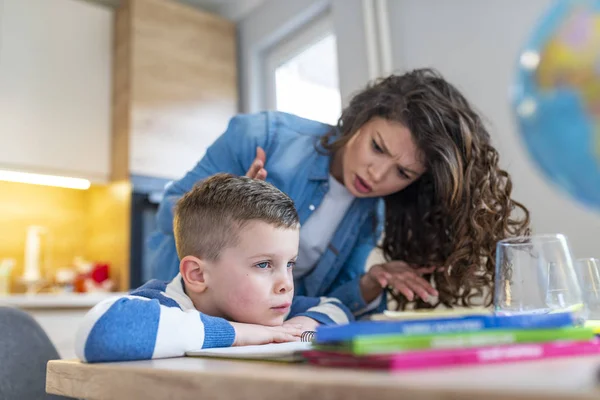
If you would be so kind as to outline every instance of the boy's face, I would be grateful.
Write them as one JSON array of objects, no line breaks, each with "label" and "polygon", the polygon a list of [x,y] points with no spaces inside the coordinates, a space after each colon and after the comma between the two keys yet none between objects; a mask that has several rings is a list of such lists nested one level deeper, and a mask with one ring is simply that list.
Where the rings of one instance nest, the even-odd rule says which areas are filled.
[{"label": "boy's face", "polygon": [[299,229],[278,228],[262,221],[250,221],[238,233],[238,244],[224,249],[216,262],[208,263],[205,271],[206,289],[205,295],[219,315],[233,321],[271,326],[281,325],[289,312],[292,301],[294,288],[292,270],[295,264],[299,245]]}]

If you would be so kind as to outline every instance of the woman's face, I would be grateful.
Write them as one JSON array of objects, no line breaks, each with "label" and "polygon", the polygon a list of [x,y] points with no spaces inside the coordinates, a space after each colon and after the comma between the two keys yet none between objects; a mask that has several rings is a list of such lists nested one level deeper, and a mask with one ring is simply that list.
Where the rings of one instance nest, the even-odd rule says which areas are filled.
[{"label": "woman's face", "polygon": [[391,121],[378,117],[374,117],[362,126],[346,144],[343,148],[342,160],[343,182],[347,189],[356,197],[382,197],[402,190],[420,177],[425,171],[421,154],[416,145],[408,128],[398,122]]}]

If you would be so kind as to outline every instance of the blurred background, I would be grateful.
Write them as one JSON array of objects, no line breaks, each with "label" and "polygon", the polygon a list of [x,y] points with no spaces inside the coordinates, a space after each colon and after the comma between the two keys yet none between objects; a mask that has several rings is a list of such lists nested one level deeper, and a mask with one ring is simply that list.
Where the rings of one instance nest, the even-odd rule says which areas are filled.
[{"label": "blurred background", "polygon": [[[377,77],[423,67],[434,67],[461,90],[485,117],[503,165],[512,175],[515,198],[531,210],[534,233],[566,233],[577,257],[600,256],[600,214],[594,209],[593,196],[584,197],[574,183],[580,176],[600,188],[597,164],[558,175],[551,165],[580,160],[569,148],[569,129],[557,132],[562,144],[541,155],[532,150],[537,136],[527,136],[527,130],[544,131],[532,116],[547,112],[557,117],[564,112],[528,95],[527,71],[541,67],[545,59],[534,32],[554,21],[542,40],[549,40],[569,10],[555,8],[583,2],[539,0],[163,0],[0,0],[0,296],[0,301],[30,310],[48,331],[62,356],[70,356],[72,330],[66,328],[68,317],[74,321],[103,297],[138,286],[150,278],[144,243],[155,227],[155,215],[165,184],[179,178],[197,162],[235,113],[275,109],[334,124],[352,93]],[[585,36],[587,24],[596,35],[598,22],[582,18],[566,29]],[[562,69],[554,82],[569,81]]]}]

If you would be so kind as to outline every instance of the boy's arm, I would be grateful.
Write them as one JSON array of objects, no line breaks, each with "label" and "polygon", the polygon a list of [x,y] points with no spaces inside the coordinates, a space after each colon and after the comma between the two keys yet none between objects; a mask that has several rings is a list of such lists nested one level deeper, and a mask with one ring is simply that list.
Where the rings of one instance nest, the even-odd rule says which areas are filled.
[{"label": "boy's arm", "polygon": [[167,305],[171,299],[164,297],[162,303],[156,299],[130,295],[106,300],[96,306],[85,316],[76,338],[76,354],[82,361],[91,362],[124,361],[183,356],[187,351],[207,348],[263,344],[277,342],[297,341],[303,330],[295,326],[269,327],[258,325],[230,322],[222,318],[212,317],[195,310],[182,311],[177,305]]},{"label": "boy's arm", "polygon": [[107,300],[98,304],[85,317],[76,337],[76,354],[82,361],[93,362],[138,360],[182,356],[189,350],[214,347],[225,347],[233,345],[236,337],[234,327],[228,321],[203,314],[195,310],[183,311],[178,307],[171,307],[160,304],[159,300],[136,296],[127,296]]},{"label": "boy's arm", "polygon": [[338,299],[325,297],[315,297],[295,296],[293,300],[288,320],[298,317],[308,317],[315,321],[321,325],[336,325],[349,323],[355,318],[348,308],[341,303]]}]

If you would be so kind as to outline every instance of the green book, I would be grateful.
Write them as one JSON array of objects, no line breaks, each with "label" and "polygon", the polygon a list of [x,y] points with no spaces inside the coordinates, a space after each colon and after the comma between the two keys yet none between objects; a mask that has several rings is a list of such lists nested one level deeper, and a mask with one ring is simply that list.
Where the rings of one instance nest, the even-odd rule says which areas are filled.
[{"label": "green book", "polygon": [[513,330],[487,330],[475,332],[462,332],[449,334],[417,335],[386,335],[358,336],[347,342],[315,346],[320,350],[325,350],[351,353],[355,355],[361,355],[429,349],[445,349],[504,345],[516,343],[535,343],[562,340],[579,341],[590,340],[595,337],[593,329],[581,327],[567,327],[565,328]]}]

